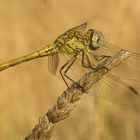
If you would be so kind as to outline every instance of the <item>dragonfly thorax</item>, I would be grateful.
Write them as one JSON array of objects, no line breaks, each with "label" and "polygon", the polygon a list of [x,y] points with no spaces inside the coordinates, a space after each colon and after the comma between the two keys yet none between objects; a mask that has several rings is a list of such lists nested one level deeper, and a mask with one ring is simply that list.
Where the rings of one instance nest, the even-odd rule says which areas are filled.
[{"label": "dragonfly thorax", "polygon": [[66,43],[66,51],[69,53],[77,53],[81,51],[86,49],[86,47],[83,43],[83,42],[80,41],[75,37],[73,38],[69,41]]}]

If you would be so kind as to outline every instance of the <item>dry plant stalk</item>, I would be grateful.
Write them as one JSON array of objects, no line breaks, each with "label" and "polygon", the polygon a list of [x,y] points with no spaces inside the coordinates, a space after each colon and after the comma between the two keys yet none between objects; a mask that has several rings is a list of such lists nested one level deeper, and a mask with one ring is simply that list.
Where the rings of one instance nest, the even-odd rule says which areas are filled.
[{"label": "dry plant stalk", "polygon": [[[105,74],[113,68],[117,66],[124,60],[128,58],[131,54],[130,52],[123,50],[121,50],[121,51],[113,56],[108,58],[100,63],[97,67],[98,70],[96,71],[92,71],[92,70],[84,75],[77,83],[73,83],[70,88],[68,88],[63,92],[61,96],[58,97],[57,102],[52,108],[48,110],[48,111],[45,115],[41,116],[38,122],[35,126],[32,131],[29,135],[25,137],[25,140],[49,140],[52,135],[53,129],[55,124],[60,121],[68,117],[70,113],[74,107],[74,103],[79,100],[82,94],[86,91],[92,87],[92,85],[99,81],[103,76]],[[79,85],[83,88],[81,88],[77,85]]]}]

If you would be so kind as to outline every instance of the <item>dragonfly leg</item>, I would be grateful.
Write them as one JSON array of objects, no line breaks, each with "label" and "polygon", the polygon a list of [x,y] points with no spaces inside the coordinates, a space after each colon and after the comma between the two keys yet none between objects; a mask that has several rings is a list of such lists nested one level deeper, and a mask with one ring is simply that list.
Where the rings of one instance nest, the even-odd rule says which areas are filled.
[{"label": "dragonfly leg", "polygon": [[[76,56],[72,56],[74,57],[70,58],[70,60],[65,63],[60,69],[60,74],[62,78],[67,86],[68,87],[69,87],[67,82],[66,81],[65,77],[63,77],[67,75],[66,74],[74,62],[76,61],[77,57]],[[64,68],[65,70],[63,73]],[[73,81],[72,78],[71,81]],[[68,79],[70,79],[69,77]]]},{"label": "dragonfly leg", "polygon": [[110,57],[112,56],[104,55],[94,55],[94,59],[97,61],[101,61]]},{"label": "dragonfly leg", "polygon": [[[89,59],[88,55],[85,54],[85,52],[82,52],[82,63],[81,64],[83,67],[85,67],[85,68],[91,68],[91,63]],[[86,62],[85,62],[85,59],[86,59]],[[86,56],[86,58],[85,57]],[[87,62],[87,63],[86,63]]]},{"label": "dragonfly leg", "polygon": [[[88,55],[87,56],[83,51],[82,53],[82,64],[81,65],[86,68],[89,68],[93,70],[96,70],[96,65],[95,65],[92,63],[91,62]],[[86,59],[85,57],[86,56]]]},{"label": "dragonfly leg", "polygon": [[[91,62],[88,55],[84,52],[82,52],[82,66],[86,68],[89,68],[95,71],[97,70],[96,64],[95,66],[92,62],[91,64]],[[105,60],[110,57],[112,56],[102,55],[94,55],[94,59],[97,61],[101,61]],[[105,66],[104,68],[108,71],[108,70]],[[102,66],[101,68],[103,68]],[[98,66],[98,68],[99,68],[99,67]]]},{"label": "dragonfly leg", "polygon": [[[67,75],[67,73],[71,67],[75,62],[77,60],[77,54],[72,57],[69,61],[67,62],[60,68],[60,74],[66,85],[69,88],[69,86],[66,80],[65,77],[74,83],[77,83]],[[81,86],[78,84],[78,86],[82,91],[85,92],[85,91],[82,86]],[[63,70],[65,71],[63,72]],[[65,69],[65,70],[64,69]]]},{"label": "dragonfly leg", "polygon": [[[94,59],[98,62],[100,61],[104,61],[110,57],[112,56],[104,55],[94,55]],[[97,69],[98,71],[99,67],[97,68],[96,69],[96,65],[95,67],[91,67],[92,69],[96,71]],[[104,68],[108,71],[110,70],[104,66],[102,66],[99,68]]]}]

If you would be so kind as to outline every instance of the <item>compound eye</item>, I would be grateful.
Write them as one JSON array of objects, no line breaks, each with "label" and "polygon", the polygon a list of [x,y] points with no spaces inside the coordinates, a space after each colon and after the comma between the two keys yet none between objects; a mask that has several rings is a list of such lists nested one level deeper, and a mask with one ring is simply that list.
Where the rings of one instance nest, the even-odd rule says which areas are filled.
[{"label": "compound eye", "polygon": [[95,31],[94,32],[92,38],[92,40],[90,48],[93,50],[98,49],[101,45],[103,40],[103,36],[101,32]]}]

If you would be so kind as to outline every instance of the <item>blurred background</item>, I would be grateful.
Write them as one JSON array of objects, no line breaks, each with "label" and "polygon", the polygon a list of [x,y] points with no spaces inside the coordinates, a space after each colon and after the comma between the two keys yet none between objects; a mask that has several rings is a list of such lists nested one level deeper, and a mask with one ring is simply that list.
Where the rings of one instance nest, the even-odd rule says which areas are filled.
[{"label": "blurred background", "polygon": [[[140,53],[140,17],[139,19],[140,11],[140,2],[137,0],[100,0],[54,0],[0,0],[0,62],[6,61],[13,58],[26,54],[43,47],[51,42],[59,35],[72,27],[80,24],[86,21],[88,22],[88,27],[97,29],[103,32],[107,41],[120,47],[123,48]],[[38,120],[39,116],[43,115],[55,103],[57,98],[66,87],[63,81],[55,76],[51,76],[47,68],[47,58],[41,58],[6,70],[0,73],[0,139],[7,140],[17,140],[22,138],[30,132]],[[53,140],[94,140],[136,140],[140,139],[140,124],[139,113],[135,111],[126,110],[110,102],[101,99],[95,100],[86,94],[77,104],[75,110],[71,113],[70,117],[56,125],[52,139]]]}]

